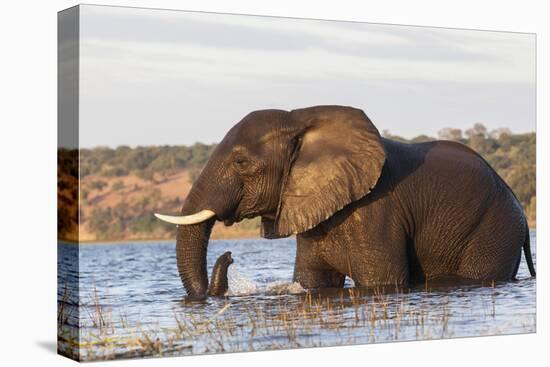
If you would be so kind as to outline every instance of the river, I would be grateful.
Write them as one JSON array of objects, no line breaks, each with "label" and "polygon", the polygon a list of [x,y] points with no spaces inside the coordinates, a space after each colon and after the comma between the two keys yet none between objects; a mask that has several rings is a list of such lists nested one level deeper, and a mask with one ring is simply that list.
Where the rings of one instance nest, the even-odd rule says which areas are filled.
[{"label": "river", "polygon": [[[108,243],[89,245],[58,244],[59,350],[81,360],[97,360],[149,356],[181,355],[398,341],[536,332],[536,281],[530,277],[523,258],[516,281],[492,284],[445,287],[433,287],[429,284],[413,289],[356,290],[351,280],[346,280],[346,289],[309,293],[291,282],[295,255],[295,238],[276,240],[251,239],[247,240],[210,240],[208,255],[209,275],[216,258],[226,251],[231,251],[236,262],[229,268],[229,292],[227,297],[210,298],[203,302],[184,302],[185,293],[177,271],[174,242],[144,243]],[[531,248],[535,258],[536,232],[531,231]]]}]

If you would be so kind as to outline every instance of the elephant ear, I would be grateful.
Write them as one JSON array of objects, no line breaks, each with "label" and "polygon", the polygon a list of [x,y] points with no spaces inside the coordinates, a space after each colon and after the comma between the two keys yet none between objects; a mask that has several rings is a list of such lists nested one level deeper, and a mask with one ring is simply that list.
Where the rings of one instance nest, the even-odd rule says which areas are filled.
[{"label": "elephant ear", "polygon": [[316,226],[350,203],[367,195],[375,186],[380,176],[385,160],[385,153],[379,132],[362,110],[349,107],[333,106],[318,106],[291,111],[290,116],[290,123],[295,125],[294,151],[284,179],[276,218],[272,221],[268,220],[263,221],[262,235],[269,238],[283,237],[304,232]]}]

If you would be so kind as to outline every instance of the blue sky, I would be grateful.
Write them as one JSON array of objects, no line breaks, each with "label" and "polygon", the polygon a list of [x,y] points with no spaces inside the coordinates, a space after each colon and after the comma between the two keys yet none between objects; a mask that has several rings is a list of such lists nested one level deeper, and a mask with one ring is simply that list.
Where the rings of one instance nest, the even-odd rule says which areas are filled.
[{"label": "blue sky", "polygon": [[82,147],[106,146],[210,143],[220,141],[228,130],[250,111],[268,108],[292,109],[321,104],[341,104],[362,108],[380,130],[407,137],[425,134],[436,136],[438,130],[449,126],[465,129],[480,121],[489,128],[506,127],[515,132],[535,131],[535,35],[527,34],[280,18],[85,5],[81,7],[80,42],[80,141]]}]

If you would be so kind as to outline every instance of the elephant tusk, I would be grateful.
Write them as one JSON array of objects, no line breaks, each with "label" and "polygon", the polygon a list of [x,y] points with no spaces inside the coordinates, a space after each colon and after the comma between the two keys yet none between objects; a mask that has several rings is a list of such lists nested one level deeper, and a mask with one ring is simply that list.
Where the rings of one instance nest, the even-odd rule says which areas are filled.
[{"label": "elephant tusk", "polygon": [[155,213],[154,215],[159,219],[166,222],[179,225],[188,225],[201,223],[215,216],[215,212],[206,209],[194,214],[189,215],[185,216],[172,216]]}]

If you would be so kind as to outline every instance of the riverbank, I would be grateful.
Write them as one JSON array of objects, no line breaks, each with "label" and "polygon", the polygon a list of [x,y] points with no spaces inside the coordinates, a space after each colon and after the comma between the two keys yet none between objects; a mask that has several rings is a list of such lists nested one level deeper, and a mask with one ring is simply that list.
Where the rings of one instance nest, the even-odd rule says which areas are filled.
[{"label": "riverbank", "polygon": [[[81,235],[79,241],[74,239],[79,236],[59,237],[58,240],[67,243],[91,244],[112,243],[139,243],[144,242],[146,243],[168,241],[175,241],[176,237],[176,229],[175,225],[172,231],[162,232],[156,231],[149,233],[138,233],[128,236],[122,238],[118,237],[114,238],[99,238],[87,234]],[[217,222],[212,231],[210,239],[214,240],[233,239],[245,239],[260,238],[260,229],[250,225],[250,223],[245,224],[244,226],[239,223],[227,228],[223,223]]]},{"label": "riverbank", "polygon": [[[161,243],[174,242],[176,238],[176,233],[174,232],[173,236],[153,237],[143,237],[119,239],[89,240],[74,241],[74,240],[62,238],[58,238],[58,242],[77,245],[90,245],[113,244],[141,244],[139,243],[148,244]],[[240,231],[231,233],[230,231],[219,233],[212,232],[211,240],[240,240],[257,239],[261,238],[258,230],[248,230],[246,231]],[[530,232],[536,232],[536,228],[530,228]]]}]

